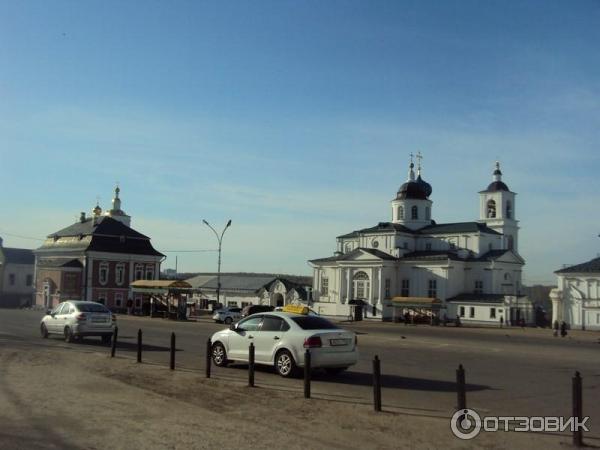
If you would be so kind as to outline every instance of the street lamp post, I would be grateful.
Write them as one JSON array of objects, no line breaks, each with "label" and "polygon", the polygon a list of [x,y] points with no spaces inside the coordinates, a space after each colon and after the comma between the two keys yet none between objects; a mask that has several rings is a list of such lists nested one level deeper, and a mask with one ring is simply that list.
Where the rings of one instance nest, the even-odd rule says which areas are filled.
[{"label": "street lamp post", "polygon": [[220,297],[221,283],[220,279],[221,265],[221,251],[223,235],[232,222],[230,218],[220,235],[217,232],[206,220],[203,220],[203,223],[206,225],[214,232],[218,242],[218,263],[217,284],[217,304],[220,305]]}]

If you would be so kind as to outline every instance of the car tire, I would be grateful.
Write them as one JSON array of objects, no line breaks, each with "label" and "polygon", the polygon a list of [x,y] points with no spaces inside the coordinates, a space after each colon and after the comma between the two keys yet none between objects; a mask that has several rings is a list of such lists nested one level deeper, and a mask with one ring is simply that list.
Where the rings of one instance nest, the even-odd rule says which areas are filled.
[{"label": "car tire", "polygon": [[287,350],[281,350],[276,354],[275,361],[275,369],[278,374],[283,377],[292,377],[296,375],[297,371],[297,367],[293,357],[291,353]]},{"label": "car tire", "polygon": [[227,317],[224,319],[224,323],[228,325],[230,325],[232,322],[233,321],[231,317]]},{"label": "car tire", "polygon": [[220,367],[224,367],[228,365],[227,355],[226,351],[222,343],[218,342],[213,344],[211,354],[214,365]]},{"label": "car tire", "polygon": [[102,343],[105,344],[110,344],[112,340],[112,336],[110,335],[104,335],[106,336],[101,336]]},{"label": "car tire", "polygon": [[325,368],[326,373],[329,375],[337,375],[348,369],[348,367],[339,367],[337,368]]},{"label": "car tire", "polygon": [[69,343],[73,342],[74,338],[73,334],[70,328],[67,325],[64,330],[64,336],[65,342]]},{"label": "car tire", "polygon": [[48,331],[46,325],[42,323],[40,328],[41,336],[41,337],[45,339],[48,338]]}]

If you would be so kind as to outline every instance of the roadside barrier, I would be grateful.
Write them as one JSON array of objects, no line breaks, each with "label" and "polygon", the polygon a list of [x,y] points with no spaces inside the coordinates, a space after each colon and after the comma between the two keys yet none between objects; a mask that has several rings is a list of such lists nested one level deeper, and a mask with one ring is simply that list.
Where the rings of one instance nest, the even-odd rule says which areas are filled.
[{"label": "roadside barrier", "polygon": [[208,338],[206,345],[205,366],[205,377],[210,379],[211,375],[211,366],[212,362],[211,353],[212,347],[210,338]]},{"label": "roadside barrier", "polygon": [[253,343],[250,343],[249,348],[249,353],[248,376],[248,386],[250,387],[254,387],[255,365],[255,347]]},{"label": "roadside barrier", "polygon": [[137,362],[140,363],[142,362],[142,330],[140,329],[138,330],[137,341]]},{"label": "roadside barrier", "polygon": [[306,349],[305,353],[304,364],[304,397],[308,399],[311,397],[311,354],[309,349]]},{"label": "roadside barrier", "polygon": [[376,354],[373,360],[373,387],[374,405],[374,409],[377,413],[382,411],[381,400],[381,379],[380,360]]},{"label": "roadside barrier", "polygon": [[461,363],[456,371],[456,377],[457,399],[457,410],[465,409],[467,408],[466,397],[465,371]]},{"label": "roadside barrier", "polygon": [[118,333],[118,327],[115,327],[112,338],[111,347],[111,357],[114,358],[116,350]]},{"label": "roadside barrier", "polygon": [[176,341],[176,337],[174,332],[173,331],[171,335],[170,350],[170,370],[175,370],[175,361]]},{"label": "roadside barrier", "polygon": [[[582,379],[580,374],[577,370],[572,380],[572,416],[580,421],[583,417],[582,392]],[[573,432],[573,445],[577,447],[583,447],[583,433],[580,427],[574,427]]]}]

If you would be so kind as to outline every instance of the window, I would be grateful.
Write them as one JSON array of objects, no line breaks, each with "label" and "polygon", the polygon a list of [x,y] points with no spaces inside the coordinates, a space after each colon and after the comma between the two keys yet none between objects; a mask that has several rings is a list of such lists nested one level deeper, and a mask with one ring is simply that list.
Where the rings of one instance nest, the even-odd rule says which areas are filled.
[{"label": "window", "polygon": [[476,317],[475,316],[475,307],[470,307],[470,313],[469,317],[472,318]]},{"label": "window", "polygon": [[228,307],[236,307],[238,306],[237,301],[228,301],[227,304]]},{"label": "window", "polygon": [[252,304],[249,302],[241,302],[241,308],[243,308],[250,305]]},{"label": "window", "polygon": [[432,249],[432,244],[429,242],[425,244],[425,250],[427,251],[431,251]]},{"label": "window", "polygon": [[408,242],[403,242],[403,249],[408,249]]},{"label": "window", "polygon": [[122,285],[124,281],[124,275],[125,267],[123,263],[118,263],[115,269],[115,280],[118,285]]},{"label": "window", "polygon": [[109,267],[109,266],[108,262],[101,262],[99,268],[99,283],[102,285],[106,285],[108,281]]},{"label": "window", "polygon": [[463,306],[461,306],[459,311],[460,311],[459,313],[460,317],[465,317],[465,307]]},{"label": "window", "polygon": [[11,273],[10,275],[9,273],[9,285],[14,286],[16,281],[16,277],[15,274]]},{"label": "window", "polygon": [[456,250],[457,245],[456,244],[454,241],[450,241],[448,242],[449,246],[449,249],[452,250]]},{"label": "window", "polygon": [[390,298],[391,296],[391,281],[388,277],[386,280],[385,278],[385,298]]},{"label": "window", "polygon": [[122,307],[123,301],[123,294],[119,292],[115,294],[115,306],[118,307]]},{"label": "window", "polygon": [[397,212],[397,218],[400,219],[404,219],[404,210],[403,206],[399,206]]},{"label": "window", "polygon": [[26,277],[26,286],[28,287],[32,286],[33,282],[33,275],[29,274]]},{"label": "window", "polygon": [[437,281],[434,279],[430,279],[428,285],[428,297],[431,298],[436,298],[437,296]]},{"label": "window", "polygon": [[403,279],[401,283],[401,296],[404,297],[408,297],[410,294],[410,280],[408,279]]},{"label": "window", "polygon": [[483,281],[479,280],[476,280],[475,282],[474,293],[477,294],[482,294],[483,292]]},{"label": "window", "polygon": [[257,331],[263,319],[263,316],[260,316],[256,317],[252,317],[246,320],[239,322],[238,328],[239,328],[245,331]]},{"label": "window", "polygon": [[417,220],[418,218],[418,208],[415,204],[415,206],[412,206],[411,211],[411,219],[413,220]]},{"label": "window", "polygon": [[426,207],[425,210],[425,217],[428,221],[429,220],[431,215],[430,212],[430,207]]},{"label": "window", "polygon": [[374,248],[378,248],[379,246],[379,242],[376,240],[375,239],[372,243],[372,247]]},{"label": "window", "polygon": [[322,296],[328,296],[328,277],[322,277],[321,282],[321,288],[320,292]]},{"label": "window", "polygon": [[496,317],[496,308],[490,308],[490,317],[491,319],[495,319]]},{"label": "window", "polygon": [[143,279],[143,265],[141,264],[136,264],[135,267],[135,280],[138,280]]},{"label": "window", "polygon": [[506,218],[511,219],[512,217],[512,205],[510,200],[507,200],[506,205],[506,211],[505,216],[506,214]]},{"label": "window", "polygon": [[296,316],[291,319],[304,330],[310,330],[333,329],[338,329],[339,327],[326,319],[318,316]]},{"label": "window", "polygon": [[145,271],[146,276],[145,280],[153,280],[154,278],[154,270],[152,266],[146,266],[146,273]]},{"label": "window", "polygon": [[136,296],[135,301],[135,306],[136,308],[140,308],[141,307],[141,303],[142,299],[140,296]]},{"label": "window", "polygon": [[514,246],[513,236],[509,236],[511,235],[507,236],[507,248],[510,250],[512,250]]},{"label": "window", "polygon": [[345,252],[348,253],[349,253],[352,251],[352,247],[351,244],[346,244],[345,248]]},{"label": "window", "polygon": [[487,203],[487,218],[495,218],[496,216],[496,204],[494,200],[489,200]]},{"label": "window", "polygon": [[101,304],[104,305],[106,304],[106,293],[99,293],[96,301]]},{"label": "window", "polygon": [[354,286],[355,298],[360,299],[365,299],[369,297],[370,284],[368,275],[364,271],[359,271],[353,276]]},{"label": "window", "polygon": [[265,316],[262,323],[261,331],[272,331],[276,332],[281,331],[284,323],[284,320],[280,318],[271,316]]}]

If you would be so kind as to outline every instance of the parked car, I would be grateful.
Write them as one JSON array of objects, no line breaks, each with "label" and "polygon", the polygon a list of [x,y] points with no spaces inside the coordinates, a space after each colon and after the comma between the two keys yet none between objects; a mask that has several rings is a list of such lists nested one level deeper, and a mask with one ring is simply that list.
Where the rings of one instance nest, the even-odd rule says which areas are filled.
[{"label": "parked car", "polygon": [[231,307],[229,308],[223,308],[215,311],[212,318],[216,322],[221,323],[230,324],[239,320],[242,318],[242,312],[241,308]]},{"label": "parked car", "polygon": [[245,306],[242,310],[242,317],[245,317],[254,314],[262,312],[268,312],[272,311],[276,308],[275,307],[268,305],[247,305],[249,306]]},{"label": "parked car", "polygon": [[103,343],[110,343],[116,324],[116,316],[102,304],[94,302],[80,301],[63,301],[53,310],[48,310],[46,315],[42,319],[40,325],[40,330],[42,338],[46,338],[51,334],[62,334],[67,342],[71,342],[75,339],[79,339],[85,336],[100,336]]},{"label": "parked car", "polygon": [[306,348],[311,350],[311,368],[323,368],[330,373],[338,373],[355,364],[358,359],[357,337],[354,332],[345,330],[319,316],[309,315],[306,307],[306,313],[274,312],[260,313],[249,316],[227,329],[214,333],[211,339],[213,363],[218,366],[225,366],[233,362],[248,362],[249,344],[253,342],[255,349],[255,364],[273,365],[278,374],[287,378],[298,372],[298,368],[303,367]]}]

